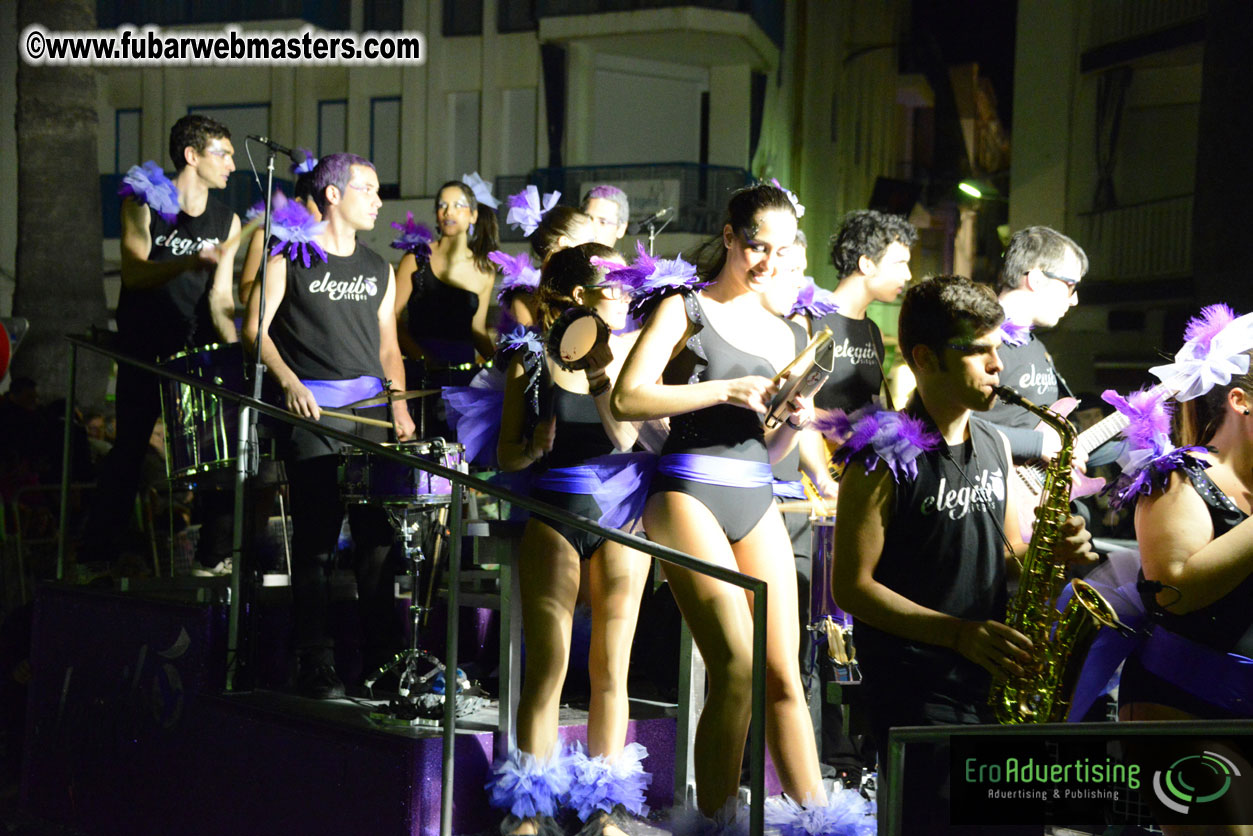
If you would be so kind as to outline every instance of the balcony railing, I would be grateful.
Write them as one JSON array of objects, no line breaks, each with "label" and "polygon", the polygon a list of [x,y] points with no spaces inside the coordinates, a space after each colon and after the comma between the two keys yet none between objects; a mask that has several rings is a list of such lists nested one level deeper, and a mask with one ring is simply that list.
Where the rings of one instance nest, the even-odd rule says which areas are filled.
[{"label": "balcony railing", "polygon": [[[733,191],[752,182],[747,169],[691,163],[650,163],[644,164],[569,167],[537,169],[528,175],[502,176],[495,181],[495,191],[501,198],[520,191],[528,184],[535,184],[542,192],[561,191],[561,204],[577,206],[583,194],[593,185],[608,184],[622,188],[629,196],[631,220],[639,220],[667,207],[677,208],[677,216],[666,228],[666,232],[686,232],[707,235],[718,231],[727,199]],[[501,239],[507,241],[522,241],[521,232],[507,227],[502,216]]]},{"label": "balcony railing", "polygon": [[1207,0],[1098,0],[1090,6],[1091,14],[1086,49],[1091,49],[1132,39],[1205,17]]},{"label": "balcony railing", "polygon": [[782,47],[784,32],[784,4],[775,0],[536,0],[537,17],[545,17],[645,10],[678,7],[696,7],[706,9],[747,13],[776,46]]},{"label": "balcony railing", "polygon": [[1191,266],[1193,196],[1189,194],[1156,200],[1100,212],[1079,215],[1080,243],[1090,257],[1090,277],[1102,281],[1111,281],[1190,276]]}]

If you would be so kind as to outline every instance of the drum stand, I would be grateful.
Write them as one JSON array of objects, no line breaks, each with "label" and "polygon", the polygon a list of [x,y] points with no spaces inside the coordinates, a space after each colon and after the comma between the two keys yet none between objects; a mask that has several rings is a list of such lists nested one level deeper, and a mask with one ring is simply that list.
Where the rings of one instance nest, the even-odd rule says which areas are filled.
[{"label": "drum stand", "polygon": [[[400,537],[402,550],[408,565],[408,573],[411,581],[410,630],[409,646],[363,682],[365,688],[369,691],[378,680],[389,673],[395,673],[398,678],[398,694],[407,700],[413,692],[426,690],[431,679],[445,670],[445,666],[433,655],[418,647],[419,630],[428,607],[420,603],[419,584],[419,570],[426,559],[422,544],[436,533],[435,550],[439,548],[438,528],[440,524],[439,508],[435,506],[405,506],[386,507],[390,521]],[[431,666],[423,673],[420,669],[426,666]]]}]

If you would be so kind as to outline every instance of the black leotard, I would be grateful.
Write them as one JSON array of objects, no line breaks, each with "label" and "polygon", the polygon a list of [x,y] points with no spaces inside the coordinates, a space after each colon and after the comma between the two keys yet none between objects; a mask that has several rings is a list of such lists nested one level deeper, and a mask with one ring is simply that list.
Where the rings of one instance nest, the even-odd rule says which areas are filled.
[{"label": "black leotard", "polygon": [[[1141,598],[1152,622],[1180,636],[1217,651],[1253,657],[1253,575],[1248,576],[1232,591],[1208,606],[1183,614],[1172,613],[1157,606],[1155,591],[1145,583],[1142,573],[1138,585]],[[1240,716],[1213,705],[1193,694],[1157,676],[1145,668],[1138,656],[1133,654],[1126,660],[1121,680],[1119,697],[1121,703],[1148,702],[1171,706],[1202,718],[1219,719]],[[1231,530],[1248,517],[1214,483],[1201,467],[1185,464],[1182,469],[1207,506],[1216,538]]]},{"label": "black leotard", "polygon": [[421,261],[413,275],[413,285],[407,306],[408,329],[412,337],[427,353],[448,364],[453,365],[475,362],[475,350],[471,337],[473,320],[479,305],[478,295],[468,290],[451,285],[438,279],[433,272],[428,261]]},{"label": "black leotard", "polygon": [[[753,411],[730,404],[719,404],[670,418],[670,434],[662,450],[662,455],[677,453],[708,455],[748,462],[769,463],[761,417]],[[687,341],[684,348],[665,368],[662,379],[666,385],[678,385],[709,380],[727,380],[752,375],[773,377],[776,371],[766,358],[740,350],[706,323],[698,296],[686,290],[683,295],[687,317],[697,330]],[[772,486],[734,487],[707,484],[660,473],[653,478],[649,493],[674,491],[693,496],[711,511],[731,543],[737,542],[752,531],[773,502]],[[804,329],[788,321],[793,330],[798,352],[804,349],[806,342]]]}]

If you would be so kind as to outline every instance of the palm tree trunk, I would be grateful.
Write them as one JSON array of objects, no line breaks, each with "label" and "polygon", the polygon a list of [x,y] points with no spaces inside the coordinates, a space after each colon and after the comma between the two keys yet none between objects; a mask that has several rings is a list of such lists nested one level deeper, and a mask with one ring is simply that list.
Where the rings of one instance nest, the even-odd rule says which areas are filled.
[{"label": "palm tree trunk", "polygon": [[[68,354],[64,334],[84,334],[92,325],[106,327],[108,318],[102,278],[101,209],[97,152],[97,123],[95,70],[84,66],[30,66],[18,60],[16,124],[18,170],[16,280],[12,313],[29,319],[31,326],[13,360],[13,374],[34,378],[43,397],[67,396]],[[96,29],[95,0],[19,0],[17,31],[37,22],[50,31],[79,31]],[[90,352],[81,352],[76,401],[91,405],[103,402],[109,366],[106,360]]]}]

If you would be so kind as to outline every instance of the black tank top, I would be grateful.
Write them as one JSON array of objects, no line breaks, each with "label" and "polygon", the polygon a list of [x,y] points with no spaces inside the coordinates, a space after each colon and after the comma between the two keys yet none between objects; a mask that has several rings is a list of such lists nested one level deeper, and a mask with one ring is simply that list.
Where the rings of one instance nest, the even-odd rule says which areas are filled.
[{"label": "black tank top", "polygon": [[592,396],[586,393],[574,393],[553,384],[551,397],[556,424],[553,449],[541,459],[543,469],[575,466],[595,457],[613,453],[616,449],[606,432]]},{"label": "black tank top", "polygon": [[[475,358],[475,350],[471,340],[472,322],[480,304],[477,294],[441,281],[435,276],[428,261],[423,261],[413,276],[413,288],[406,308],[409,333],[425,349],[438,355],[442,361],[455,364],[473,362]],[[431,345],[431,340],[442,341],[442,345]]]},{"label": "black tank top", "polygon": [[[117,310],[117,320],[123,343],[129,349],[156,355],[171,354],[190,344],[207,344],[217,340],[210,316],[208,297],[214,274],[212,269],[181,272],[161,287],[145,290],[132,290],[122,287]],[[194,218],[180,211],[174,224],[169,224],[156,210],[150,210],[149,231],[151,244],[148,255],[149,262],[164,262],[186,257],[207,247],[219,245],[228,238],[234,216],[233,211],[210,194],[204,212]]]},{"label": "black tank top", "polygon": [[[1178,614],[1158,608],[1154,591],[1142,585],[1139,590],[1150,617],[1166,629],[1216,650],[1253,657],[1253,575],[1248,575],[1235,589],[1210,605],[1188,613]],[[1226,533],[1246,519],[1247,515],[1226,496],[1199,466],[1185,464],[1182,469],[1207,506],[1216,538]]]},{"label": "black tank top", "polygon": [[[1055,402],[1061,395],[1059,380],[1052,362],[1044,345],[1031,334],[1027,343],[1021,346],[1005,346],[997,351],[1005,367],[999,376],[1002,384],[1012,389],[1026,399],[1043,406],[1047,406]],[[1034,429],[1039,423],[1038,417],[1021,407],[998,399],[992,408],[982,416],[992,423],[1024,429]]]},{"label": "black tank top", "polygon": [[880,359],[885,351],[879,327],[867,317],[859,320],[849,318],[835,312],[818,319],[813,326],[816,334],[823,327],[831,328],[835,350],[833,372],[815,397],[815,406],[822,409],[839,409],[850,412],[866,404],[879,393],[883,379]]},{"label": "black tank top", "polygon": [[[918,478],[896,484],[893,516],[874,575],[877,581],[921,605],[965,620],[1004,620],[1007,596],[1002,534],[1005,517],[1005,479],[1009,466],[1000,434],[984,423],[971,421],[969,440],[952,448],[942,442],[940,448],[917,457]],[[855,628],[859,650],[867,674],[907,683],[966,703],[987,697],[988,677],[984,670],[955,652],[935,645],[908,641],[858,621]],[[916,397],[908,410],[931,424]]]},{"label": "black tank top", "polygon": [[[684,452],[767,462],[762,417],[753,411],[730,404],[718,404],[710,407],[670,417],[670,434],[662,450],[662,454]],[[693,291],[681,291],[688,319],[697,329],[677,356],[670,361],[663,372],[662,381],[669,386],[712,380],[727,380],[752,375],[773,377],[777,372],[766,358],[742,350],[731,344],[706,323],[698,297]],[[794,323],[784,320],[792,328],[798,354],[806,343],[804,330]]]},{"label": "black tank top", "polygon": [[357,241],[354,253],[346,257],[328,254],[328,261],[308,268],[292,260],[287,263],[286,291],[271,323],[270,334],[282,358],[300,379],[347,380],[366,375],[384,378],[380,355],[379,311],[389,280],[389,267],[381,256]]}]

